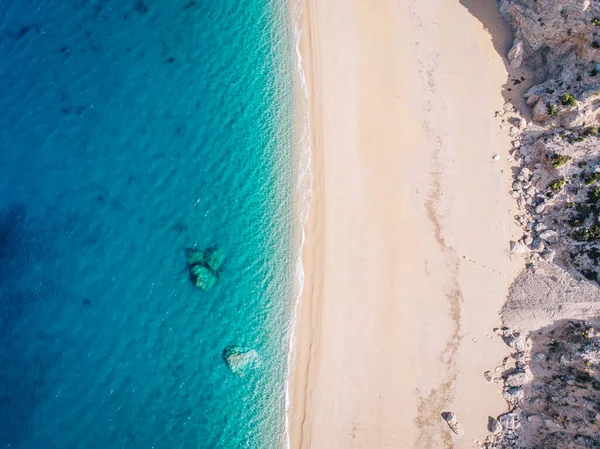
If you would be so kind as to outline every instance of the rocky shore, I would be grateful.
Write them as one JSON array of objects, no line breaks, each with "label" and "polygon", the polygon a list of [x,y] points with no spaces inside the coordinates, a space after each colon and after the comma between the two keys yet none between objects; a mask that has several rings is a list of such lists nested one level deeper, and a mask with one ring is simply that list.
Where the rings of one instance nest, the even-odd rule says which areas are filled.
[{"label": "rocky shore", "polygon": [[600,3],[588,0],[499,0],[500,12],[514,30],[514,42],[507,55],[511,71],[525,67],[534,75],[532,86],[523,94],[528,110],[518,111],[510,102],[497,114],[507,126],[513,142],[508,158],[515,162],[511,194],[516,201],[518,210],[511,212],[523,231],[521,238],[509,243],[513,257],[524,257],[526,267],[513,285],[501,314],[505,327],[496,331],[510,349],[510,354],[494,369],[484,374],[488,381],[501,383],[509,411],[489,421],[491,435],[479,446],[487,449],[522,448],[540,449],[600,447],[600,333],[599,323],[600,309],[600,138],[599,134],[600,88]]}]

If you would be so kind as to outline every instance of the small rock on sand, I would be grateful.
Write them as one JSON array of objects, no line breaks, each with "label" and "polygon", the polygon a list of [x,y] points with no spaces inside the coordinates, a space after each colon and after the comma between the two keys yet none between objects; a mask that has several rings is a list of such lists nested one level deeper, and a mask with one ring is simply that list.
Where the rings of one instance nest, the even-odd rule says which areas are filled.
[{"label": "small rock on sand", "polygon": [[486,381],[491,383],[492,382],[494,381],[494,377],[492,373],[489,370],[484,373],[484,377]]},{"label": "small rock on sand", "polygon": [[520,242],[514,242],[514,241],[510,243],[510,249],[511,253],[516,254],[523,254],[527,252],[528,248],[523,242],[519,241]]},{"label": "small rock on sand", "polygon": [[458,435],[462,435],[463,433],[462,427],[460,425],[456,416],[453,412],[445,412],[441,414],[443,418],[446,422],[452,431]]}]

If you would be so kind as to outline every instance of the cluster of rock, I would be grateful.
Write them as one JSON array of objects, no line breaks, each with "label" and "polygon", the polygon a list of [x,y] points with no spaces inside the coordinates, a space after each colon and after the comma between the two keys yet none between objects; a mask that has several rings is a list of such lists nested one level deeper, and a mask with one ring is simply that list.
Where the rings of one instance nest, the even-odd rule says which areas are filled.
[{"label": "cluster of rock", "polygon": [[598,62],[600,45],[600,5],[590,0],[500,0],[500,11],[515,31],[514,43],[508,54],[509,63],[514,69],[524,64],[533,69],[538,83],[527,92],[525,97],[535,120],[541,123],[550,123],[568,128],[589,125],[597,120],[598,106],[597,102],[598,98],[597,92],[600,87],[600,66]]},{"label": "cluster of rock", "polygon": [[532,130],[523,134],[518,141],[518,156],[522,165],[517,169],[511,195],[516,198],[520,212],[514,218],[523,228],[524,234],[521,240],[511,243],[511,252],[536,255],[548,261],[555,260],[567,268],[574,268],[591,281],[598,281],[598,262],[600,258],[600,139],[594,134],[555,128],[542,132]]},{"label": "cluster of rock", "polygon": [[204,250],[193,248],[188,248],[186,252],[187,260],[187,264],[191,281],[199,288],[205,291],[214,287],[218,281],[219,277],[219,273],[223,260],[223,254],[220,248],[215,246]]},{"label": "cluster of rock", "polygon": [[495,372],[487,371],[484,375],[488,382],[503,383],[503,396],[509,407],[509,411],[489,420],[489,431],[493,433],[479,447],[483,449],[519,449],[519,435],[517,431],[521,426],[521,405],[525,397],[524,388],[531,379],[531,373],[528,366],[530,356],[531,340],[525,339],[522,335],[507,328],[498,331],[504,341],[513,351],[496,369]]},{"label": "cluster of rock", "polygon": [[[600,2],[589,0],[499,0],[500,11],[513,29],[515,40],[507,56],[513,70],[525,65],[534,75],[533,86],[524,93],[525,102],[531,109],[532,122],[527,124],[509,103],[498,114],[511,124],[510,133],[512,140],[511,158],[517,163],[511,193],[519,207],[514,219],[523,229],[523,236],[510,244],[510,252],[527,256],[528,268],[511,289],[512,315],[517,316],[522,305],[533,322],[575,313],[589,316],[600,294],[597,284],[600,279],[600,136]],[[599,357],[600,343],[598,329],[586,323],[571,321],[561,321],[543,329],[529,333],[529,339],[504,327],[499,334],[513,351],[494,372],[485,374],[489,381],[503,383],[503,395],[509,406],[509,412],[489,421],[492,434],[481,447],[492,449],[600,447],[600,381],[596,372]],[[545,301],[540,292],[547,283],[560,291],[549,291]]]},{"label": "cluster of rock", "polygon": [[[600,257],[600,142],[599,138],[600,88],[600,44],[600,3],[589,0],[500,0],[500,11],[515,31],[515,41],[508,55],[510,65],[515,68],[525,64],[535,75],[534,85],[523,95],[531,108],[533,123],[525,125],[517,113],[507,120],[513,124],[510,130],[513,141],[512,155],[520,167],[516,172],[512,192],[521,212],[514,217],[524,230],[523,239],[511,243],[512,253],[532,254],[534,262],[537,257],[556,262],[569,269],[575,269],[589,280],[596,281],[599,275],[598,264]],[[511,115],[514,111],[509,103],[501,113]]]},{"label": "cluster of rock", "polygon": [[600,446],[600,377],[598,371],[600,360],[600,329],[589,323],[581,321],[563,321],[533,333],[533,346],[527,345],[521,359],[516,362],[517,368],[526,374],[512,382],[514,374],[505,376],[505,389],[510,388],[513,383],[521,384],[527,399],[509,403],[513,407],[511,411],[515,419],[515,428],[520,428],[519,437],[514,439],[510,434],[502,435],[496,440],[500,443],[489,447],[506,448],[543,448],[548,449],[591,448]]},{"label": "cluster of rock", "polygon": [[[205,291],[214,287],[218,281],[220,272],[224,257],[222,250],[217,245],[203,250],[192,248],[186,249],[187,264],[191,281],[199,288]],[[250,371],[260,365],[260,356],[256,350],[243,348],[239,346],[232,345],[225,348],[222,354],[223,358],[227,365],[235,375],[242,377]]]}]

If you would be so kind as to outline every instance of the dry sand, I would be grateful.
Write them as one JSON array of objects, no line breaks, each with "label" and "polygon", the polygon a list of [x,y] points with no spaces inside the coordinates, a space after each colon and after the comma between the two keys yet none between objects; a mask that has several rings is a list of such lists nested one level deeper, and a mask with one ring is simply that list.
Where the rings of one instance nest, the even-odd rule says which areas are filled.
[{"label": "dry sand", "polygon": [[[303,0],[303,34],[300,47],[310,95],[309,111],[312,134],[313,197],[307,226],[304,259],[306,279],[296,335],[297,354],[293,372],[290,417],[290,436],[292,449],[407,448],[468,448],[487,434],[487,420],[507,409],[497,384],[487,384],[482,373],[496,365],[508,352],[499,338],[492,335],[492,328],[501,324],[498,312],[523,261],[510,261],[507,242],[518,232],[508,211],[517,207],[507,193],[510,185],[509,138],[493,114],[503,106],[502,86],[507,80],[506,66],[481,22],[456,0]],[[476,14],[495,23],[498,32],[506,32],[495,9],[495,0],[479,0]],[[451,433],[439,415],[448,409],[456,413],[466,434],[460,439]],[[495,46],[503,47],[505,35],[496,36]],[[497,162],[491,158],[498,152],[503,157]]]}]

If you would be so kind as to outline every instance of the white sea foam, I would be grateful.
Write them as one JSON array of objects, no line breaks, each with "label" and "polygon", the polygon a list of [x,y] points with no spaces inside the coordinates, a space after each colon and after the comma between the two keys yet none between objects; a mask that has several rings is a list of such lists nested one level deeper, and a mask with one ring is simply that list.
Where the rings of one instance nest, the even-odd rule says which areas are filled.
[{"label": "white sea foam", "polygon": [[300,308],[305,278],[302,257],[305,240],[305,228],[308,218],[309,208],[312,196],[311,149],[311,138],[308,108],[310,99],[305,75],[302,64],[302,56],[300,50],[300,43],[303,31],[302,24],[302,18],[303,12],[300,0],[291,0],[289,4],[289,15],[291,24],[296,63],[295,82],[300,85],[299,93],[304,94],[295,100],[299,102],[295,108],[295,124],[297,128],[297,140],[295,144],[295,165],[297,172],[296,182],[294,194],[295,198],[294,209],[296,216],[294,225],[296,235],[293,242],[300,242],[294,254],[294,280],[292,292],[294,300],[292,314],[288,331],[288,355],[285,385],[285,449],[290,449],[289,419],[291,410],[290,381],[295,361],[296,353],[295,340],[298,315]]}]

